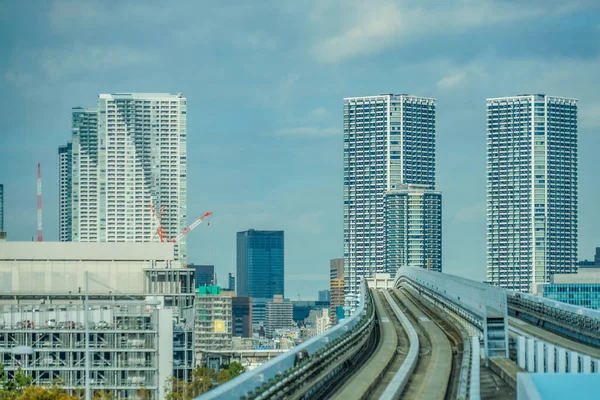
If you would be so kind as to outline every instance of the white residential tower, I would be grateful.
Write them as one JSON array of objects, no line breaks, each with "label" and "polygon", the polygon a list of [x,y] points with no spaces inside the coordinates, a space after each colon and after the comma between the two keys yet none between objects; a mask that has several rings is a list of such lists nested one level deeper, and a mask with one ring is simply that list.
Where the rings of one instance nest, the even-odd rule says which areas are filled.
[{"label": "white residential tower", "polygon": [[502,287],[523,291],[533,290],[536,284],[548,282],[550,274],[575,272],[577,264],[577,100],[539,94],[487,99],[487,281]]},{"label": "white residential tower", "polygon": [[[157,211],[165,205],[162,223],[168,239],[172,239],[185,227],[187,216],[187,109],[186,98],[180,94],[121,93],[117,94],[100,94],[98,101],[98,108],[93,110],[73,108],[73,135],[70,156],[68,146],[59,148],[61,193],[60,238],[65,241],[100,242],[141,242],[158,241],[157,228],[149,204],[153,204]],[[186,256],[185,236],[174,248],[178,258],[185,261]]]},{"label": "white residential tower", "polygon": [[375,272],[385,272],[386,267],[384,209],[385,193],[403,184],[422,184],[431,189],[435,188],[435,100],[409,95],[384,94],[376,96],[344,98],[344,262],[347,298],[347,303],[355,304],[361,277],[371,277]]}]

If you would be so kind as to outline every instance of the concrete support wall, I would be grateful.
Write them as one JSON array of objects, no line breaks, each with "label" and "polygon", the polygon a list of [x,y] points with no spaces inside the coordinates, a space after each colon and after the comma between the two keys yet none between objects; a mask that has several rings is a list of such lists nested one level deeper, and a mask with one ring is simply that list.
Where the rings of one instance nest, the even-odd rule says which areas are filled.
[{"label": "concrete support wall", "polygon": [[527,339],[527,349],[526,366],[526,370],[529,372],[535,372],[535,340],[533,339]]},{"label": "concrete support wall", "polygon": [[536,343],[536,372],[541,373],[545,372],[544,363],[545,359],[544,346],[544,342],[538,341]]},{"label": "concrete support wall", "polygon": [[517,349],[517,363],[520,368],[525,369],[526,367],[526,337],[522,336],[518,336]]},{"label": "concrete support wall", "polygon": [[558,368],[557,372],[560,373],[565,373],[566,371],[566,350],[563,348],[559,348],[557,352],[558,357],[557,364]]},{"label": "concrete support wall", "polygon": [[546,347],[546,372],[549,373],[553,373],[556,371],[555,360],[555,346],[551,344],[547,344]]}]

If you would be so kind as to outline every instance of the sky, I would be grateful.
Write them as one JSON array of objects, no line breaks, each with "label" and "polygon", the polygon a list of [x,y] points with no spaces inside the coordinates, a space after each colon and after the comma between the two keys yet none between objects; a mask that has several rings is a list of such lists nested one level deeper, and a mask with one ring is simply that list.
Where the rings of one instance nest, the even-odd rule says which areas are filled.
[{"label": "sky", "polygon": [[404,93],[437,98],[437,188],[443,192],[443,271],[479,280],[485,279],[486,179],[485,98],[535,93],[578,98],[579,102],[579,256],[592,259],[595,247],[600,245],[600,196],[598,152],[600,143],[600,2],[596,1],[520,0],[394,1],[381,0],[245,1],[17,1],[0,0],[0,182],[5,186],[5,227],[11,240],[29,240],[36,235],[36,162],[42,162],[45,241],[58,239],[58,147],[71,139],[71,107],[95,107],[99,93],[132,92],[159,92],[182,93],[188,98],[188,214],[190,219],[207,211],[214,212],[210,226],[202,226],[188,235],[188,262],[215,265],[220,283],[226,285],[227,273],[236,271],[235,233],[248,228],[285,230],[285,296],[294,299],[315,299],[319,290],[328,288],[329,260],[343,255],[343,160],[342,119],[343,97]]}]

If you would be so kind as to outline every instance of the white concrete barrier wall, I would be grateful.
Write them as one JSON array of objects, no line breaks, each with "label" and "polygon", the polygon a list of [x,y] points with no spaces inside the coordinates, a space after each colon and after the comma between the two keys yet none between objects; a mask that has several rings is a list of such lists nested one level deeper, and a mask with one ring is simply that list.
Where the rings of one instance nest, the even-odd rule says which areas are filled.
[{"label": "white concrete barrier wall", "polygon": [[526,370],[529,372],[535,372],[535,340],[528,337],[527,342],[527,351]]},{"label": "white concrete barrier wall", "polygon": [[553,373],[556,371],[555,360],[555,350],[556,352],[555,346],[551,344],[547,344],[546,347],[546,372],[549,373]]}]

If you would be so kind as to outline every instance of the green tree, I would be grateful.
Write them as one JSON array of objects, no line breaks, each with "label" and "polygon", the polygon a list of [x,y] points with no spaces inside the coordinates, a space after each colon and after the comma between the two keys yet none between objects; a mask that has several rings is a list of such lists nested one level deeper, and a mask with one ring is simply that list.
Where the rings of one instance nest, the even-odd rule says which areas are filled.
[{"label": "green tree", "polygon": [[229,372],[231,379],[232,379],[240,375],[244,372],[246,371],[245,367],[241,364],[238,362],[233,362],[226,368]]},{"label": "green tree", "polygon": [[228,369],[222,369],[217,375],[217,382],[218,380],[219,384],[222,384],[230,380],[232,378]]},{"label": "green tree", "polygon": [[100,390],[102,391],[97,391],[93,393],[93,400],[111,400],[113,399],[112,392],[108,391]]},{"label": "green tree", "polygon": [[214,372],[210,368],[204,367],[198,367],[192,371],[192,380],[189,386],[189,389],[193,398],[194,398],[212,389],[215,376]]},{"label": "green tree", "polygon": [[192,398],[188,393],[190,384],[180,380],[175,377],[171,377],[166,380],[165,385],[165,400],[188,400]]}]

